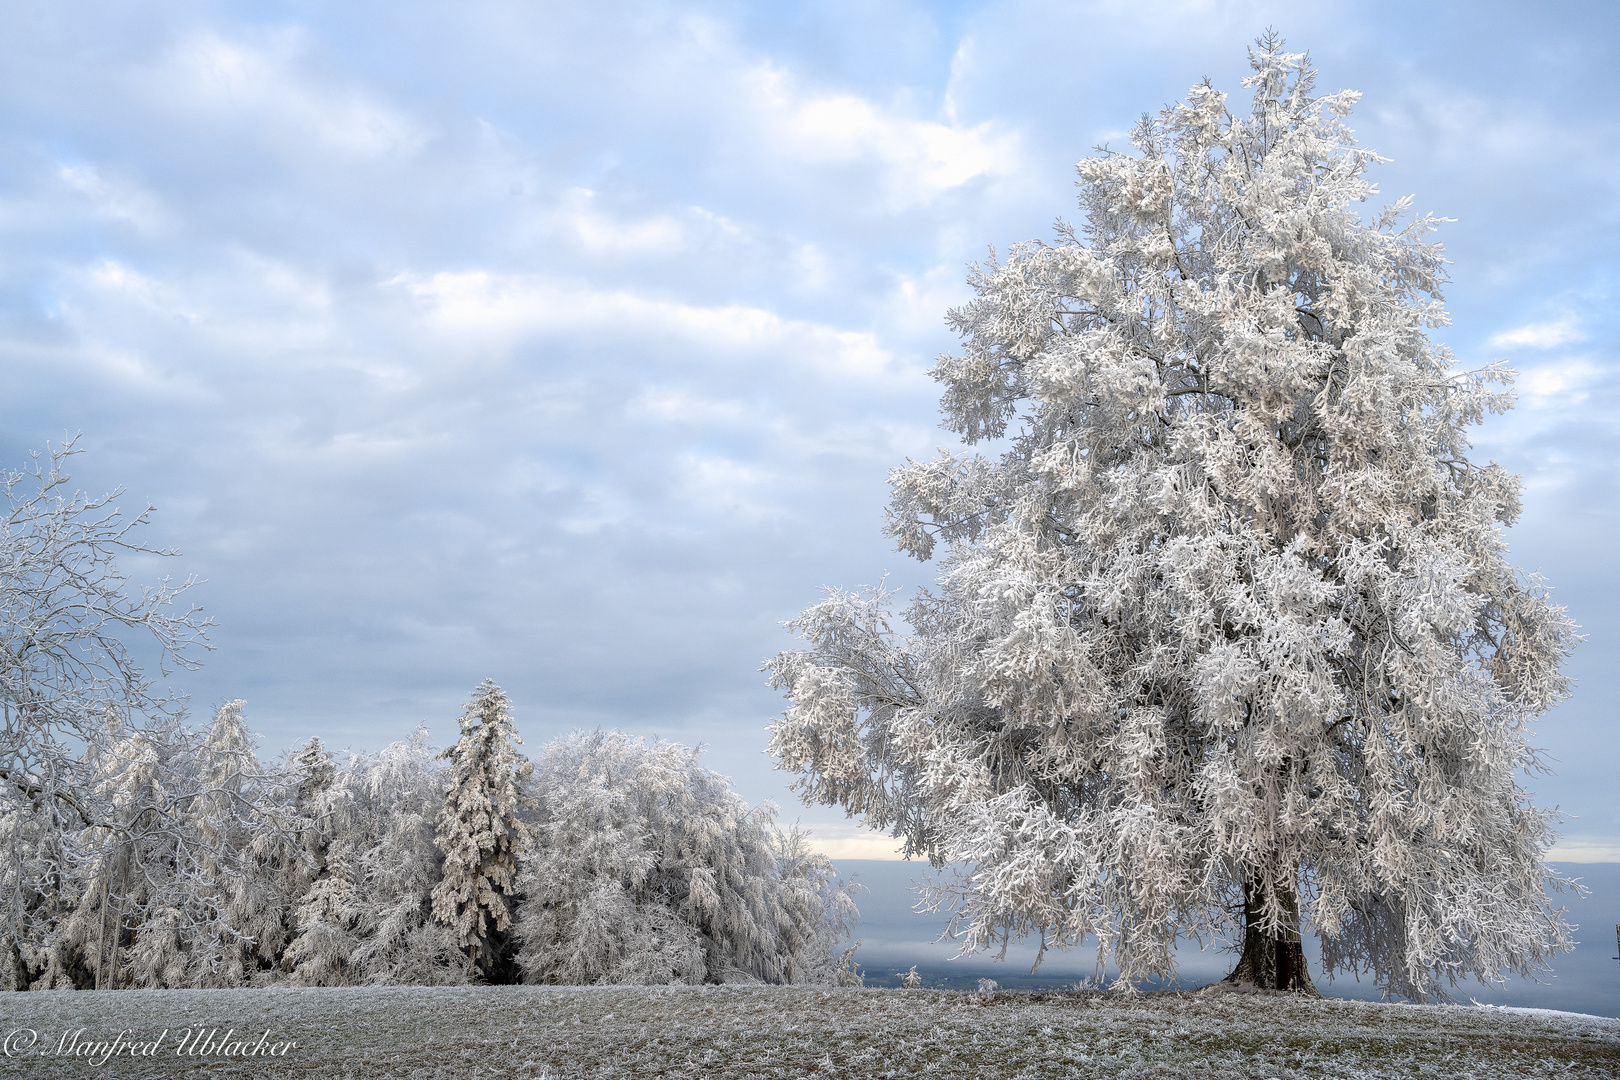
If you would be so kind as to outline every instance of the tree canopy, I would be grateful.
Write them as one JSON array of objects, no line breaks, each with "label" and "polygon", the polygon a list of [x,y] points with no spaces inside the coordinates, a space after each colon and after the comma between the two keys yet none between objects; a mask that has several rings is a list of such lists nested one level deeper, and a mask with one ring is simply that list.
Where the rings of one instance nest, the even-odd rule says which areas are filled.
[{"label": "tree canopy", "polygon": [[1363,218],[1377,155],[1358,146],[1346,121],[1359,93],[1317,94],[1310,62],[1268,34],[1251,53],[1252,108],[1239,115],[1208,81],[1134,129],[1131,153],[1106,150],[1078,165],[1083,222],[971,268],[972,301],[948,314],[965,347],[936,363],[945,428],[989,452],[949,454],[894,470],[887,530],[903,551],[926,561],[943,544],[938,591],[918,594],[897,630],[886,589],[836,590],[792,624],[809,647],[776,656],[768,670],[791,704],[773,725],[771,749],[810,801],[840,806],[905,839],[907,853],[968,866],[953,900],[968,949],[1037,933],[1044,949],[1094,938],[1127,980],[1171,972],[1179,938],[1243,940],[1238,982],[1309,989],[1297,943],[1302,913],[1321,935],[1328,969],[1371,970],[1394,993],[1426,995],[1459,978],[1534,971],[1569,939],[1548,895],[1552,815],[1532,805],[1518,774],[1538,764],[1526,726],[1568,691],[1560,666],[1577,637],[1539,580],[1508,565],[1502,529],[1520,513],[1519,478],[1469,458],[1468,428],[1512,405],[1502,367],[1465,371],[1427,333],[1448,324],[1441,297],[1445,263],[1432,216],[1410,218],[1410,198]]}]

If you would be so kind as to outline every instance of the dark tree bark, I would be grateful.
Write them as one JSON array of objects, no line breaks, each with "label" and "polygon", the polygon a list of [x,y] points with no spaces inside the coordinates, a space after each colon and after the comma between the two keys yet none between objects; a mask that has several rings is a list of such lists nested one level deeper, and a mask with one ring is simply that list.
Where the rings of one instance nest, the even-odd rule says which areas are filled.
[{"label": "dark tree bark", "polygon": [[1321,997],[1310,977],[1302,946],[1298,894],[1291,881],[1277,893],[1276,899],[1283,913],[1282,921],[1268,927],[1263,917],[1269,893],[1276,885],[1272,876],[1264,872],[1253,872],[1246,878],[1244,886],[1245,930],[1243,950],[1235,969],[1221,984],[1240,989],[1299,992],[1312,997]]},{"label": "dark tree bark", "polygon": [[521,982],[521,973],[516,960],[518,949],[513,933],[509,930],[492,931],[485,941],[476,961],[478,969],[485,981],[492,985],[514,985]]}]

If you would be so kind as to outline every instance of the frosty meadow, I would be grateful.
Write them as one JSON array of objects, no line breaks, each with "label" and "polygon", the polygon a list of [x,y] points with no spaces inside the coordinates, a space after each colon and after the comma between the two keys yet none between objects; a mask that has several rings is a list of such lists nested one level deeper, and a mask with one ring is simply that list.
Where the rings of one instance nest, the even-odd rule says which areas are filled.
[{"label": "frosty meadow", "polygon": [[[847,881],[767,804],[752,808],[689,747],[579,731],[526,758],[506,695],[487,679],[467,702],[456,743],[439,752],[423,733],[341,763],[318,739],[261,763],[239,701],[225,702],[203,729],[141,667],[186,670],[200,662],[209,626],[181,584],[132,589],[116,560],[161,560],[113,501],[68,494],[72,443],[7,476],[1,537],[0,986],[34,992],[4,1016],[36,1033],[83,1013],[98,1025],[169,1025],[164,1002],[186,1004],[184,1023],[255,1024],[342,1056],[338,1025],[363,1017],[365,1059],[323,1061],[314,1071],[434,1074],[494,1000],[511,1005],[511,1026],[478,1032],[466,1053],[495,1072],[591,1075],[661,1063],[676,1075],[798,1075],[809,1068],[978,1075],[1017,1064],[1037,1075],[1160,1075],[1218,1066],[1234,1075],[1465,1074],[1489,1060],[1511,1075],[1612,1065],[1620,1040],[1614,1022],[1317,1002],[1301,936],[1319,934],[1327,970],[1371,974],[1391,997],[1441,1000],[1460,980],[1545,972],[1571,933],[1548,891],[1571,886],[1544,863],[1555,819],[1522,789],[1531,723],[1569,691],[1560,669],[1578,636],[1537,579],[1508,565],[1502,531],[1519,513],[1519,479],[1469,457],[1468,429],[1513,404],[1505,368],[1463,371],[1428,334],[1446,325],[1436,218],[1407,219],[1408,200],[1362,218],[1378,156],[1357,146],[1346,122],[1358,94],[1318,95],[1309,61],[1268,34],[1253,51],[1247,112],[1207,83],[1134,130],[1131,151],[1106,151],[1079,164],[1082,221],[972,268],[973,301],[948,315],[965,346],[935,365],[946,429],[978,449],[894,470],[887,535],[941,576],[896,618],[888,589],[835,590],[791,624],[805,644],[766,665],[790,703],[770,727],[769,749],[808,802],[839,807],[961,877],[928,897],[973,953],[1033,936],[1043,952],[1088,944],[1119,971],[1119,992],[1039,996],[864,991],[848,938],[860,919]],[[1134,983],[1173,975],[1176,944],[1232,943],[1231,988],[1290,996],[1134,995]],[[170,995],[44,993],[128,988],[177,991]]]}]

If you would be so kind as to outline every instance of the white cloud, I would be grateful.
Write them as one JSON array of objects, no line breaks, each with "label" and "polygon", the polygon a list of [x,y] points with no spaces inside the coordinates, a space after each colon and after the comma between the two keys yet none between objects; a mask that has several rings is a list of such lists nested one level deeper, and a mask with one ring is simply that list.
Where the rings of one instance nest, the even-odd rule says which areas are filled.
[{"label": "white cloud", "polygon": [[905,333],[916,335],[928,332],[936,332],[942,327],[947,310],[965,303],[972,297],[969,288],[964,282],[960,267],[953,265],[936,265],[915,276],[898,275],[895,289],[885,304],[893,324]]},{"label": "white cloud", "polygon": [[197,311],[183,299],[182,292],[115,259],[104,259],[71,273],[68,281],[79,283],[88,293],[132,303],[155,314],[186,323],[195,323],[200,319]]},{"label": "white cloud", "polygon": [[792,264],[799,274],[799,287],[808,290],[817,290],[825,288],[832,282],[831,267],[829,259],[821,247],[814,243],[806,242],[797,246],[793,252]]},{"label": "white cloud", "polygon": [[325,85],[296,69],[300,43],[297,34],[282,35],[268,49],[256,49],[207,31],[189,35],[173,50],[155,75],[156,90],[166,107],[272,132],[286,143],[300,145],[313,141],[348,158],[359,159],[412,154],[426,141],[427,133],[409,116],[350,87]]},{"label": "white cloud", "polygon": [[1485,157],[1506,162],[1522,162],[1542,157],[1556,140],[1554,126],[1544,117],[1523,111],[1503,112],[1499,103],[1434,80],[1419,79],[1403,86],[1404,96],[1375,111],[1379,121],[1389,129],[1424,138],[1442,151],[1465,150],[1469,158]]},{"label": "white cloud", "polygon": [[249,250],[237,252],[246,280],[263,289],[270,296],[306,312],[326,314],[333,308],[331,291],[327,282],[296,265]]},{"label": "white cloud", "polygon": [[[232,247],[224,260],[212,260],[203,266],[146,272],[118,259],[106,258],[69,269],[60,280],[60,312],[88,341],[107,342],[115,352],[126,352],[131,341],[139,341],[167,368],[188,366],[180,357],[199,347],[208,358],[205,364],[191,364],[192,376],[222,387],[228,372],[248,369],[273,356],[275,365],[286,365],[290,354],[299,354],[304,362],[330,363],[339,324],[347,312],[335,311],[330,289],[320,275],[251,251]],[[376,361],[357,355],[342,365],[373,369],[397,382],[403,373],[392,356]]]},{"label": "white cloud", "polygon": [[657,388],[647,390],[630,403],[627,410],[630,414],[651,417],[667,423],[699,425],[707,429],[737,425],[747,420],[748,412],[740,402],[696,395],[679,389]]},{"label": "white cloud", "polygon": [[1590,385],[1603,374],[1602,370],[1585,359],[1577,358],[1561,362],[1539,365],[1521,372],[1518,383],[1530,408],[1544,408],[1550,406],[1566,406],[1584,401],[1588,396]]},{"label": "white cloud", "polygon": [[1563,838],[1547,852],[1546,861],[1554,863],[1620,863],[1620,838]]},{"label": "white cloud", "polygon": [[471,343],[487,353],[507,351],[523,339],[544,333],[592,331],[600,335],[636,334],[652,342],[667,336],[714,351],[769,353],[779,362],[797,357],[847,376],[879,378],[898,373],[895,357],[871,334],[784,318],[769,310],[741,305],[705,306],[646,296],[631,291],[599,289],[538,275],[468,271],[427,276],[401,275],[390,281],[426,306],[427,324],[463,351]]},{"label": "white cloud", "polygon": [[558,528],[567,533],[578,536],[588,536],[596,534],[636,518],[636,510],[621,494],[597,485],[585,487],[577,492],[580,505],[576,512],[561,517],[557,522]]},{"label": "white cloud", "polygon": [[370,470],[389,462],[400,462],[421,454],[427,441],[434,437],[418,431],[373,431],[342,431],[334,433],[316,448],[319,454],[331,462],[340,463],[345,471],[358,472]]},{"label": "white cloud", "polygon": [[891,861],[901,861],[903,842],[889,835],[852,823],[816,824],[805,826],[811,848],[833,859],[865,859]]},{"label": "white cloud", "polygon": [[1494,348],[1528,348],[1545,349],[1580,340],[1584,337],[1573,318],[1566,317],[1557,321],[1529,324],[1495,334],[1489,340],[1489,345]]},{"label": "white cloud", "polygon": [[743,73],[744,91],[763,106],[763,123],[783,155],[813,164],[869,163],[883,170],[882,188],[891,210],[929,203],[935,196],[981,177],[995,178],[1015,172],[1020,157],[1017,134],[997,131],[988,123],[968,127],[952,121],[943,123],[900,115],[853,94],[812,95],[801,92],[783,69],[764,65]]},{"label": "white cloud", "polygon": [[695,452],[682,454],[676,468],[677,488],[681,502],[704,513],[727,515],[752,524],[783,516],[783,510],[763,495],[769,488],[782,486],[772,482],[777,478],[768,470],[730,458]]},{"label": "white cloud", "polygon": [[125,221],[146,232],[156,231],[166,224],[169,216],[156,196],[134,184],[120,179],[108,178],[91,165],[62,165],[57,174],[69,188],[89,199],[99,215],[108,219]]},{"label": "white cloud", "polygon": [[611,216],[598,209],[596,192],[582,188],[574,188],[566,194],[558,215],[564,228],[590,254],[600,256],[658,256],[675,254],[687,245],[687,234],[682,222],[667,213],[631,220]]}]

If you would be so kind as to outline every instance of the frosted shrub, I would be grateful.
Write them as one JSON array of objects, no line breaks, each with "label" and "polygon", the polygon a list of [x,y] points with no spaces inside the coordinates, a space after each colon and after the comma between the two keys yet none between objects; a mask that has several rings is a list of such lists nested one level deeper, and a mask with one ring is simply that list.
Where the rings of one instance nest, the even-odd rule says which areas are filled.
[{"label": "frosted shrub", "polygon": [[808,850],[797,832],[781,833],[772,826],[774,807],[749,810],[725,778],[697,764],[697,751],[669,742],[653,744],[619,733],[601,731],[570,735],[549,745],[533,776],[538,808],[518,887],[524,899],[517,918],[518,960],[526,982],[569,984],[747,982],[832,982],[852,978],[848,961],[833,960],[832,948],[859,916],[827,859]]}]

